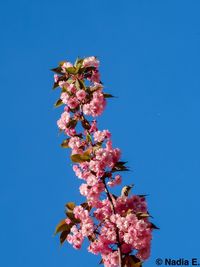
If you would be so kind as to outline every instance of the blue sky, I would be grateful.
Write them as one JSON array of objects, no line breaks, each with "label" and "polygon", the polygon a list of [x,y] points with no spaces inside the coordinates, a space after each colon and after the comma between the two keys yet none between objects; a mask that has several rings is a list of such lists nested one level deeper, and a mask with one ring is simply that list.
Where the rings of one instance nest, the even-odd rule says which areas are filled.
[{"label": "blue sky", "polygon": [[127,160],[132,171],[124,176],[124,183],[135,183],[135,193],[149,193],[148,202],[150,211],[161,230],[154,233],[151,259],[143,266],[148,267],[154,266],[155,258],[190,258],[199,256],[199,243],[200,233],[199,229],[200,145],[199,139],[200,133],[199,117],[200,113],[200,77],[199,73],[200,51],[200,2],[183,0],[155,1],[112,1],[100,0],[72,1],[62,0],[58,2],[50,0],[18,1],[1,1],[0,16],[1,40],[0,44],[1,106],[1,176],[0,183],[1,237],[0,248],[1,254],[0,265],[4,267],[50,267],[69,266],[80,267],[98,266],[98,259],[84,249],[77,252],[67,244],[60,249],[58,238],[52,236],[56,224],[64,216],[64,204],[69,200],[81,201],[78,190],[80,182],[73,176],[67,152],[59,147],[62,137],[58,135],[56,121],[61,111],[53,109],[53,104],[58,97],[58,93],[51,90],[53,80],[50,68],[55,67],[59,61],[67,59],[73,61],[78,56],[97,55],[101,61],[101,75],[106,91],[118,97],[111,99],[103,116],[99,121],[101,129],[109,129],[113,135],[114,145],[121,148],[124,160]]}]

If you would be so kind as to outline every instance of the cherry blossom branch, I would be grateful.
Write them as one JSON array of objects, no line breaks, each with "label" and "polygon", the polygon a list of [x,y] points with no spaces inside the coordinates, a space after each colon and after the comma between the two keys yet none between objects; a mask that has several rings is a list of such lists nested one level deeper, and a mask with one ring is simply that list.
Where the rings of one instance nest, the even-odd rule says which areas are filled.
[{"label": "cherry blossom branch", "polygon": [[[121,161],[121,152],[119,148],[113,148],[111,137],[111,133],[107,130],[100,131],[98,128],[96,118],[91,123],[87,117],[91,117],[95,118],[101,115],[106,105],[106,99],[113,96],[104,92],[99,73],[99,61],[94,56],[82,59],[78,58],[74,64],[67,61],[61,62],[57,68],[52,70],[57,73],[54,76],[54,89],[61,87],[61,95],[55,105],[57,107],[64,105],[64,110],[60,118],[57,122],[59,130],[68,136],[61,144],[62,148],[71,148],[71,154],[70,158],[73,163],[73,169],[77,177],[83,181],[79,189],[81,195],[85,197],[86,201],[77,206],[73,201],[66,204],[66,217],[57,225],[55,233],[60,233],[60,241],[62,245],[66,240],[76,249],[80,249],[85,238],[89,241],[88,251],[96,255],[100,254],[102,258],[101,262],[106,267],[138,267],[142,266],[142,262],[149,257],[152,237],[152,230],[157,227],[149,221],[149,215],[147,208],[146,200],[144,195],[135,195],[129,196],[127,187],[123,188],[121,196],[115,196],[110,193],[110,188],[121,184],[122,180],[121,176],[119,172],[127,171],[126,162]],[[103,192],[107,193],[105,199]]]}]

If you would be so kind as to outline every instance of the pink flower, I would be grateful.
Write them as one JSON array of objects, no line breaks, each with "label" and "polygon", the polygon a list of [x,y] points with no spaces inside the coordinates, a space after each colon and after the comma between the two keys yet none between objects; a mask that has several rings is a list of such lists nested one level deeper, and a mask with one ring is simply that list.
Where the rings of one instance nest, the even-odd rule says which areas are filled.
[{"label": "pink flower", "polygon": [[117,185],[121,184],[121,182],[122,180],[120,175],[116,175],[114,179],[112,181],[108,181],[108,183],[107,184],[111,187],[113,187]]},{"label": "pink flower", "polygon": [[68,143],[68,146],[72,149],[79,148],[81,146],[82,142],[80,138],[76,136],[75,137],[71,137]]},{"label": "pink flower", "polygon": [[95,91],[99,90],[102,91],[103,89],[103,85],[101,83],[95,82],[94,83],[91,87],[90,85],[90,91]]},{"label": "pink flower", "polygon": [[75,94],[77,90],[74,84],[72,83],[70,83],[66,81],[59,81],[59,85],[60,87],[65,89],[66,90],[70,93],[71,93]]},{"label": "pink flower", "polygon": [[77,177],[81,179],[82,177],[82,172],[78,165],[73,165],[73,169]]},{"label": "pink flower", "polygon": [[79,188],[81,195],[86,196],[88,195],[89,190],[87,184],[81,184],[81,186]]},{"label": "pink flower", "polygon": [[67,128],[66,127],[65,132],[67,135],[72,137],[72,136],[76,135],[76,130],[73,128]]},{"label": "pink flower", "polygon": [[84,100],[86,96],[86,92],[83,90],[79,90],[76,92],[76,96],[78,100],[83,101]]},{"label": "pink flower", "polygon": [[64,104],[67,104],[69,99],[69,95],[65,92],[61,93],[61,94],[60,98]]},{"label": "pink flower", "polygon": [[143,261],[149,258],[150,256],[150,243],[149,246],[148,246],[145,248],[138,251],[136,255],[139,259],[143,260]]},{"label": "pink flower", "polygon": [[122,244],[121,248],[122,252],[126,254],[131,252],[132,248],[132,246],[125,243],[123,244]]},{"label": "pink flower", "polygon": [[68,235],[67,237],[67,241],[71,244],[72,244],[75,249],[80,249],[82,245],[84,237],[83,236],[81,233],[76,233],[78,234],[71,236],[73,235]]},{"label": "pink flower", "polygon": [[104,130],[102,131],[96,131],[93,136],[94,136],[94,141],[98,142],[102,142],[103,141],[107,138],[110,138],[111,136],[110,132],[108,130]]},{"label": "pink flower", "polygon": [[86,237],[91,236],[93,235],[94,231],[94,224],[92,220],[92,219],[89,218],[83,222],[81,229],[82,235]]},{"label": "pink flower", "polygon": [[[82,218],[84,210],[82,206],[76,206],[73,211],[73,212],[75,216],[75,218],[80,219]],[[87,216],[88,218],[88,213]]]},{"label": "pink flower", "polygon": [[79,103],[76,97],[70,97],[68,101],[67,100],[67,104],[71,109],[75,109],[79,104]]},{"label": "pink flower", "polygon": [[62,66],[62,67],[66,68],[73,67],[73,64],[70,62],[67,61],[63,63]]},{"label": "pink flower", "polygon": [[93,56],[89,57],[88,57],[83,60],[83,64],[81,64],[85,67],[94,67],[98,68],[99,66],[99,60],[98,60]]},{"label": "pink flower", "polygon": [[73,64],[69,62],[65,61],[67,62],[64,62],[61,66],[63,72],[65,73],[66,72],[66,68],[73,67]]},{"label": "pink flower", "polygon": [[93,92],[93,97],[90,103],[83,105],[83,113],[86,115],[90,115],[94,117],[101,115],[105,107],[106,103],[105,99],[102,92],[100,90]]},{"label": "pink flower", "polygon": [[100,75],[98,71],[96,70],[94,71],[92,71],[92,75],[90,79],[92,81],[90,82],[99,83],[100,81]]},{"label": "pink flower", "polygon": [[74,84],[72,83],[68,83],[67,87],[66,87],[68,91],[69,92],[75,94],[77,90]]},{"label": "pink flower", "polygon": [[93,186],[98,183],[98,179],[99,181],[98,177],[94,176],[96,175],[90,174],[87,178],[86,180],[88,185],[91,186]]},{"label": "pink flower", "polygon": [[105,226],[104,225],[101,229],[101,235],[108,241],[112,243],[116,243],[117,241],[116,229],[114,225],[112,224],[106,223]]},{"label": "pink flower", "polygon": [[58,127],[62,130],[65,130],[66,128],[66,126],[70,119],[70,113],[66,111],[64,111],[61,116],[61,117],[57,122]]},{"label": "pink flower", "polygon": [[119,259],[118,252],[116,251],[114,252],[112,252],[108,254],[102,254],[102,256],[103,262],[105,267],[118,267],[119,265]]},{"label": "pink flower", "polygon": [[64,109],[64,111],[70,112],[70,110],[68,106],[65,106]]},{"label": "pink flower", "polygon": [[59,81],[59,83],[58,83],[61,88],[65,88],[66,89],[68,85],[68,82],[61,80],[63,81]]},{"label": "pink flower", "polygon": [[105,240],[102,239],[102,236],[99,237],[99,238],[90,243],[90,246],[88,247],[88,251],[96,255],[100,253],[104,253],[106,254],[112,251],[113,250],[109,248],[107,243],[103,241]]}]

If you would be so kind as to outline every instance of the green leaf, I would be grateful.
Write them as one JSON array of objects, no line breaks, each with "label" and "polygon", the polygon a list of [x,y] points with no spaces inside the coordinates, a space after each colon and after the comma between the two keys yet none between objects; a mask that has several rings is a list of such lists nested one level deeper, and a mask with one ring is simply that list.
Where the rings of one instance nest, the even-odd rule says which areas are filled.
[{"label": "green leaf", "polygon": [[59,63],[60,68],[65,62],[66,64],[66,61],[62,61],[60,62]]},{"label": "green leaf", "polygon": [[80,68],[81,70],[82,64],[78,64],[76,68],[76,74],[79,73]]},{"label": "green leaf", "polygon": [[70,67],[66,68],[66,71],[70,74],[75,74],[76,72],[76,68],[74,67]]},{"label": "green leaf", "polygon": [[70,232],[71,231],[63,231],[60,236],[60,244],[62,245],[65,241],[67,237]]},{"label": "green leaf", "polygon": [[86,137],[87,142],[92,142],[92,138],[90,134],[87,134]]},{"label": "green leaf", "polygon": [[81,121],[81,123],[84,129],[89,130],[91,127],[89,122],[85,119]]},{"label": "green leaf", "polygon": [[62,69],[61,67],[56,67],[58,68],[54,68],[50,70],[52,71],[59,74],[63,74]]},{"label": "green leaf", "polygon": [[96,70],[96,67],[90,66],[89,67],[85,67],[85,69],[88,73],[89,70],[89,72],[93,70]]},{"label": "green leaf", "polygon": [[142,262],[137,262],[139,263],[135,263],[131,266],[134,267],[142,267]]},{"label": "green leaf", "polygon": [[78,57],[76,60],[74,65],[77,67],[78,65],[82,65],[83,61],[83,59]]},{"label": "green leaf", "polygon": [[55,89],[59,87],[59,86],[58,82],[54,82],[53,87],[53,89]]},{"label": "green leaf", "polygon": [[151,223],[151,228],[153,229],[160,230],[160,228],[155,225],[156,224]]},{"label": "green leaf", "polygon": [[66,205],[66,206],[69,210],[73,211],[73,210],[76,206],[74,202],[68,202]]},{"label": "green leaf", "polygon": [[144,198],[149,195],[145,194],[141,194],[137,196],[140,196],[138,197]]},{"label": "green leaf", "polygon": [[97,67],[90,66],[92,67],[82,67],[79,69],[79,73],[82,74],[84,74],[85,77],[89,75],[87,74],[91,74],[92,71],[97,69],[95,68]]},{"label": "green leaf", "polygon": [[75,82],[75,86],[79,91],[80,87],[80,84],[77,78]]},{"label": "green leaf", "polygon": [[126,164],[128,162],[119,161],[114,165],[119,166],[121,166],[122,164],[122,166]]},{"label": "green leaf", "polygon": [[142,267],[142,262],[134,255],[126,255],[124,259],[123,260],[123,264],[124,262],[123,266],[126,267]]},{"label": "green leaf", "polygon": [[103,93],[104,97],[107,98],[113,98],[114,96],[110,94],[106,93]]},{"label": "green leaf", "polygon": [[76,219],[72,210],[68,210],[66,213],[67,217],[71,220],[73,224],[79,223],[82,222],[78,219]]},{"label": "green leaf", "polygon": [[90,92],[94,92],[98,90],[100,90],[104,87],[100,84],[96,84],[98,85],[95,85],[91,87],[88,88]]},{"label": "green leaf", "polygon": [[70,139],[69,137],[68,139],[66,139],[62,142],[61,147],[64,148],[69,148],[68,144]]},{"label": "green leaf", "polygon": [[79,79],[78,80],[80,88],[86,90],[86,87],[83,81]]},{"label": "green leaf", "polygon": [[129,171],[129,169],[125,166],[123,165],[127,162],[117,162],[114,167],[113,166],[112,172],[127,171]]},{"label": "green leaf", "polygon": [[75,128],[77,123],[77,120],[71,119],[69,123],[68,122],[66,126],[68,127],[66,128]]},{"label": "green leaf", "polygon": [[137,212],[136,216],[137,216],[138,219],[141,219],[150,217],[151,216],[147,213]]},{"label": "green leaf", "polygon": [[79,72],[82,66],[83,60],[84,59],[77,59],[75,63],[76,71],[76,73],[80,73]]},{"label": "green leaf", "polygon": [[89,205],[87,202],[85,202],[81,204],[82,207],[87,210],[90,211],[92,207],[90,206]]},{"label": "green leaf", "polygon": [[60,232],[66,230],[70,230],[73,224],[66,224],[65,219],[61,221],[59,221],[61,222],[57,225],[54,233],[55,235]]},{"label": "green leaf", "polygon": [[76,163],[80,163],[90,160],[91,156],[90,158],[90,152],[87,151],[82,154],[75,154],[71,155],[71,160]]},{"label": "green leaf", "polygon": [[63,105],[63,103],[61,99],[60,99],[53,105],[56,107],[61,107],[59,106]]}]

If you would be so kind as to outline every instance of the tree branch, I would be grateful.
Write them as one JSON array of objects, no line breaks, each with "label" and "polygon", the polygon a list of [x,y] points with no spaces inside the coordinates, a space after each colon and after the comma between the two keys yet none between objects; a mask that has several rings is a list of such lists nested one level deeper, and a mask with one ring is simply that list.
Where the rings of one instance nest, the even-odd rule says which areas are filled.
[{"label": "tree branch", "polygon": [[[117,239],[118,251],[119,263],[119,267],[122,267],[122,258],[121,245],[120,241],[119,230],[117,226],[116,227],[116,233]],[[106,184],[105,179],[103,179],[103,182],[105,187],[105,191],[110,202],[112,207],[113,213],[116,214],[116,213],[114,205],[113,200],[109,192],[108,188]]]}]

